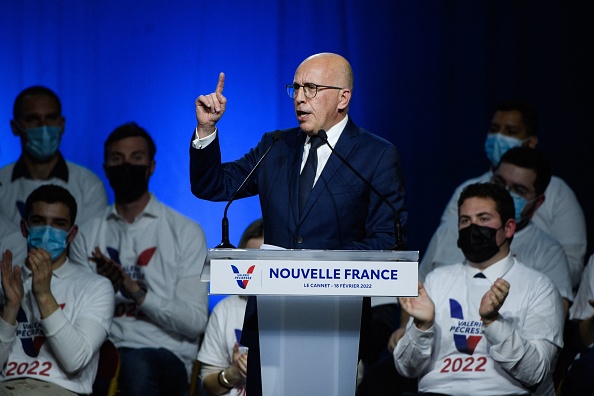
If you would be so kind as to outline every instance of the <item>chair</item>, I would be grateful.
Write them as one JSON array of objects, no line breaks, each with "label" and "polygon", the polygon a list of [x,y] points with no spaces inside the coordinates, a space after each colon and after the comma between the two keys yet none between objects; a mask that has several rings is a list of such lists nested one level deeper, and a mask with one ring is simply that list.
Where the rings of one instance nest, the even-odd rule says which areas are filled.
[{"label": "chair", "polygon": [[190,381],[188,393],[188,396],[202,396],[202,392],[199,378],[201,365],[201,362],[197,360],[194,360]]},{"label": "chair", "polygon": [[120,358],[118,350],[108,338],[102,345],[99,351],[99,360],[97,372],[93,387],[93,396],[113,396],[119,393],[118,388],[118,378],[120,370]]},{"label": "chair", "polygon": [[[188,391],[187,396],[203,396],[203,391],[200,378],[201,362],[194,358]],[[197,352],[199,351],[201,346],[204,339],[204,333],[202,333],[199,339],[198,344]]]}]

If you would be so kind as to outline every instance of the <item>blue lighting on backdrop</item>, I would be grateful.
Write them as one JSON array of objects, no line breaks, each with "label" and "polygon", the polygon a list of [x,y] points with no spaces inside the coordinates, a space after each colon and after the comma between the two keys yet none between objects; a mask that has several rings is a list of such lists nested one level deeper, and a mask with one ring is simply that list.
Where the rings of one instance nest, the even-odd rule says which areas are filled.
[{"label": "blue lighting on backdrop", "polygon": [[[203,225],[210,248],[218,245],[224,204],[197,200],[190,192],[188,172],[188,146],[195,123],[194,100],[198,95],[214,92],[219,72],[227,73],[224,94],[228,98],[227,112],[218,124],[224,160],[236,159],[257,143],[264,132],[296,125],[291,102],[283,86],[292,81],[294,70],[303,59],[316,52],[338,52],[351,61],[356,77],[350,114],[357,124],[393,142],[401,152],[409,209],[408,247],[423,251],[455,186],[470,177],[480,175],[488,167],[482,147],[493,104],[514,96],[533,103],[541,111],[540,146],[551,158],[556,172],[573,187],[591,223],[592,216],[592,183],[579,177],[583,169],[592,170],[586,146],[591,148],[588,96],[594,89],[591,77],[592,58],[584,54],[594,29],[587,18],[594,10],[592,4],[545,7],[538,2],[443,1],[277,0],[201,2],[197,0],[67,1],[1,1],[0,116],[4,126],[0,132],[0,167],[14,161],[20,154],[19,140],[9,131],[14,97],[27,86],[41,84],[53,89],[61,98],[67,125],[61,148],[66,158],[91,169],[106,182],[102,167],[103,142],[108,133],[125,122],[134,121],[148,130],[157,142],[157,168],[149,186],[159,199]],[[229,211],[231,243],[237,244],[244,228],[261,214],[257,197],[234,202]],[[108,188],[110,203],[114,196]]]}]

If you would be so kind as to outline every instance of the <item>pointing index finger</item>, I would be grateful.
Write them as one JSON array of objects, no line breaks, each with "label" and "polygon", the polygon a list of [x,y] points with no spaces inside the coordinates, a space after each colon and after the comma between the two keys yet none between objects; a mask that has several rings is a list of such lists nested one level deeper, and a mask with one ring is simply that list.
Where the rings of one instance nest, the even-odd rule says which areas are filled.
[{"label": "pointing index finger", "polygon": [[219,77],[217,85],[215,92],[218,94],[222,94],[224,88],[225,76],[225,75],[222,71],[219,75]]}]

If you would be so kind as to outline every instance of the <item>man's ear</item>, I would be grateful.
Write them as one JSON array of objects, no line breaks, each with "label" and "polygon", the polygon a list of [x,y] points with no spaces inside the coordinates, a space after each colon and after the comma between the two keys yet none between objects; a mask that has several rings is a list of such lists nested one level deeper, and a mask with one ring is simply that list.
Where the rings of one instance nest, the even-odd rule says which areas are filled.
[{"label": "man's ear", "polygon": [[65,132],[65,128],[66,118],[62,116],[61,117],[62,121],[61,122],[62,131],[61,136],[63,136]]},{"label": "man's ear", "polygon": [[515,219],[511,218],[507,220],[504,226],[505,234],[507,239],[510,239],[513,235],[515,233],[516,227],[516,223]]},{"label": "man's ear", "polygon": [[67,243],[69,244],[73,241],[76,236],[78,232],[78,226],[76,225],[74,225],[71,230],[67,237]]},{"label": "man's ear", "polygon": [[338,109],[341,110],[348,108],[352,94],[350,89],[346,88],[345,88],[341,90],[340,97],[338,105]]},{"label": "man's ear", "polygon": [[10,126],[13,133],[13,135],[21,137],[21,131],[18,126],[18,125],[15,120],[10,120]]},{"label": "man's ear", "polygon": [[540,194],[535,200],[535,212],[545,201],[545,194]]},{"label": "man's ear", "polygon": [[148,177],[150,178],[154,172],[156,167],[156,162],[153,158],[150,163],[148,169],[149,172]]},{"label": "man's ear", "polygon": [[28,231],[26,223],[24,219],[21,219],[20,224],[20,226],[21,232],[24,238],[27,238],[28,236]]},{"label": "man's ear", "polygon": [[535,149],[538,143],[538,137],[533,135],[534,136],[529,136],[525,145],[530,148]]}]

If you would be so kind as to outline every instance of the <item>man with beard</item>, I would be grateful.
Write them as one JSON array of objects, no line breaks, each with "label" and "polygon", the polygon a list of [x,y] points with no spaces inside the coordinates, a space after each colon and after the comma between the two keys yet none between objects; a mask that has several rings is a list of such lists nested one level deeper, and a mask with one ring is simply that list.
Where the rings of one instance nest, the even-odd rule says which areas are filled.
[{"label": "man with beard", "polygon": [[402,309],[413,318],[393,352],[396,369],[405,377],[419,377],[418,394],[461,395],[483,395],[487,394],[510,395],[555,395],[552,376],[557,355],[563,346],[563,306],[558,291],[546,276],[522,264],[510,254],[510,244],[516,228],[513,199],[503,187],[490,183],[468,185],[459,197],[458,245],[466,258],[464,262],[439,268],[428,274],[424,284],[419,281],[418,298],[400,298]]},{"label": "man with beard", "polygon": [[155,169],[155,144],[149,134],[135,123],[129,123],[116,128],[108,137],[104,145],[104,170],[115,195],[115,203],[107,208],[103,215],[81,226],[80,239],[71,249],[71,260],[88,266],[111,280],[116,294],[114,318],[110,336],[120,352],[121,368],[119,379],[121,393],[127,395],[182,395],[185,391],[200,336],[204,331],[208,317],[207,285],[199,280],[206,254],[206,242],[202,227],[161,203],[148,190],[148,182]]}]

